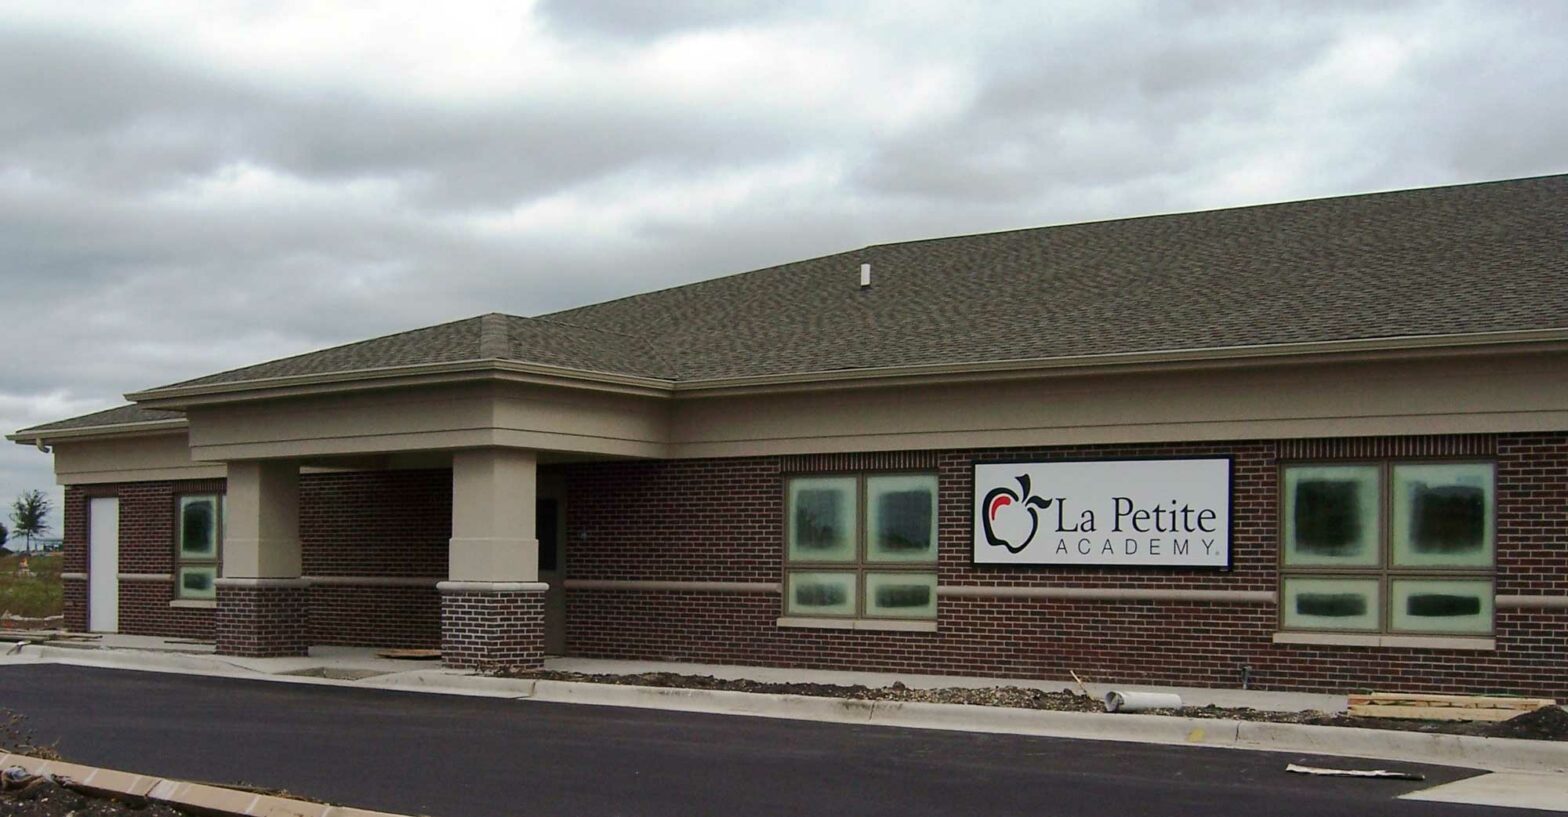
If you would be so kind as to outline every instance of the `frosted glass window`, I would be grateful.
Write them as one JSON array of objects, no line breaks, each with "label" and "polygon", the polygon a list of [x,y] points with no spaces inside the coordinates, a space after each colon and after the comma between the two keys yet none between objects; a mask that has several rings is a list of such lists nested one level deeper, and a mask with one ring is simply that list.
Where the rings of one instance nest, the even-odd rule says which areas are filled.
[{"label": "frosted glass window", "polygon": [[786,612],[793,615],[820,616],[854,616],[857,611],[856,587],[858,576],[852,572],[792,572],[787,575],[786,600]]},{"label": "frosted glass window", "polygon": [[178,597],[189,599],[215,599],[215,581],[217,577],[217,566],[191,566],[180,568],[178,574]]},{"label": "frosted glass window", "polygon": [[855,530],[857,523],[856,498],[858,483],[856,478],[821,477],[790,479],[787,494],[787,558],[792,561],[819,562],[847,562],[856,560]]},{"label": "frosted glass window", "polygon": [[219,526],[217,498],[213,496],[187,496],[180,499],[179,548],[181,558],[216,559]]},{"label": "frosted glass window", "polygon": [[1312,577],[1287,577],[1283,582],[1283,623],[1286,627],[1302,629],[1374,631],[1380,628],[1380,583],[1377,579]]},{"label": "frosted glass window", "polygon": [[936,594],[937,580],[935,574],[909,573],[869,573],[865,574],[866,602],[866,614],[872,617],[932,619],[936,617]]},{"label": "frosted glass window", "polygon": [[1493,625],[1493,586],[1490,580],[1395,579],[1391,584],[1391,630],[1406,632],[1491,633]]},{"label": "frosted glass window", "polygon": [[866,481],[868,544],[867,560],[881,562],[934,562],[936,558],[936,505],[937,481],[934,475],[916,476],[888,476],[868,477]]},{"label": "frosted glass window", "polygon": [[1299,466],[1286,469],[1284,477],[1284,561],[1286,565],[1337,566],[1370,566],[1378,564],[1381,522],[1379,495],[1380,469],[1376,466]]},{"label": "frosted glass window", "polygon": [[1485,463],[1395,465],[1392,478],[1392,558],[1395,567],[1490,567],[1493,562],[1495,515],[1493,466]]}]

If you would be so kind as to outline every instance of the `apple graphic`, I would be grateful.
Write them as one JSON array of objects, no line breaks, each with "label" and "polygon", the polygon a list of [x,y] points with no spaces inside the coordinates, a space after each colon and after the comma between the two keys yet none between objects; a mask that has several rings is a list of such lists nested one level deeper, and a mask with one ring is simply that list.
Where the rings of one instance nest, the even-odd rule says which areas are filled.
[{"label": "apple graphic", "polygon": [[1015,478],[1019,485],[1019,491],[1006,487],[998,487],[987,493],[982,504],[982,528],[989,545],[1006,548],[1011,553],[1019,553],[1033,540],[1039,525],[1039,510],[1051,505],[1051,500],[1034,496],[1031,492],[1029,476],[1020,475]]}]

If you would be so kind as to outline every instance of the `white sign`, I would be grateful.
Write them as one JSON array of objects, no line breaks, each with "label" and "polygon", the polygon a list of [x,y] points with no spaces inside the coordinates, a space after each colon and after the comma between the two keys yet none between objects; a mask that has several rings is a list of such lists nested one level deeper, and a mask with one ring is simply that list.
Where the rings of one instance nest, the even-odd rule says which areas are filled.
[{"label": "white sign", "polygon": [[1056,565],[1109,565],[1147,567],[1228,567],[1230,563],[1230,505],[1231,461],[1226,458],[975,464],[974,470],[973,561],[977,564]]}]

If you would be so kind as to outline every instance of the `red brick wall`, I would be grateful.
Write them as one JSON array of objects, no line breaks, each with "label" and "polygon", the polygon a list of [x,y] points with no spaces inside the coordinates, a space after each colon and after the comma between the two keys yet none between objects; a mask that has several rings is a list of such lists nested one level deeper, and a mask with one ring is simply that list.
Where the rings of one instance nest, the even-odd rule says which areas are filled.
[{"label": "red brick wall", "polygon": [[[778,628],[778,595],[573,590],[568,593],[568,652],[573,655],[1065,679],[1070,670],[1099,680],[1209,686],[1236,685],[1245,665],[1259,689],[1343,690],[1372,687],[1435,691],[1496,691],[1568,697],[1568,611],[1501,610],[1497,617],[1497,650],[1489,652],[1274,645],[1276,607],[1256,604],[942,598],[936,633],[882,633]],[[1244,590],[1277,589],[1277,445],[1271,441],[1243,443],[953,451],[927,454],[939,476],[939,577],[941,584]],[[977,460],[1227,455],[1234,457],[1233,570],[1138,570],[1111,568],[990,567],[970,565],[971,465]],[[567,467],[568,578],[693,579],[741,582],[781,580],[783,461],[766,457],[722,460],[600,463]],[[1568,434],[1506,435],[1498,439],[1498,593],[1568,594]],[[1405,439],[1357,441],[1370,451],[1491,445],[1483,438]],[[853,456],[833,459],[838,466],[855,467]]]},{"label": "red brick wall", "polygon": [[[304,575],[438,579],[447,575],[447,556],[451,527],[452,477],[449,469],[406,471],[351,472],[302,476],[300,498],[300,526]],[[320,585],[310,587],[310,636],[312,643],[360,646],[436,648],[441,638],[440,597],[432,583],[423,587]]]},{"label": "red brick wall", "polygon": [[441,647],[443,664],[448,667],[482,669],[532,669],[541,666],[544,653],[544,592],[535,590],[493,592],[489,591],[447,592],[442,595],[443,636]]},{"label": "red brick wall", "polygon": [[[437,470],[304,474],[300,489],[302,558],[305,575],[438,578],[445,575],[451,512],[451,471]],[[87,503],[94,496],[120,497],[120,572],[169,575],[173,572],[175,497],[178,493],[224,491],[223,480],[72,486],[66,488],[63,540],[65,571],[87,571]],[[332,585],[310,588],[308,623],[311,643],[379,646],[435,647],[440,641],[440,599],[434,587],[367,587]],[[171,607],[172,581],[125,580],[120,582],[120,631],[124,633],[208,639],[214,638],[214,610]],[[66,582],[65,606],[66,626],[80,631],[87,628],[86,581]]]},{"label": "red brick wall", "polygon": [[[178,493],[222,492],[222,480],[191,480],[66,487],[62,542],[66,572],[85,572],[90,569],[87,543],[89,499],[111,495],[119,497],[119,522],[120,540],[118,573],[170,575],[173,571],[175,498]],[[173,591],[172,581],[120,580],[119,632],[210,640],[213,634],[211,609],[170,608]],[[67,581],[64,603],[66,627],[80,631],[88,628],[87,582]]]}]

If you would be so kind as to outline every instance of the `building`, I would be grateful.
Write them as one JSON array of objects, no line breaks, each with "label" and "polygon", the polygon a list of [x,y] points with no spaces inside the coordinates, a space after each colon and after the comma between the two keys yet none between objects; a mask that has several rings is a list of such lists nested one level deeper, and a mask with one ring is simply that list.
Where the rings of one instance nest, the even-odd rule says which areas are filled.
[{"label": "building", "polygon": [[1364,688],[1568,695],[1568,175],[881,245],[536,317],[484,315],[131,393],[128,406],[15,432],[13,441],[50,448],[65,488],[66,619],[70,628],[215,639],[220,653],[300,655],[312,644],[440,647],[454,667],[533,667],[545,654],[1037,677],[1311,690]]}]

